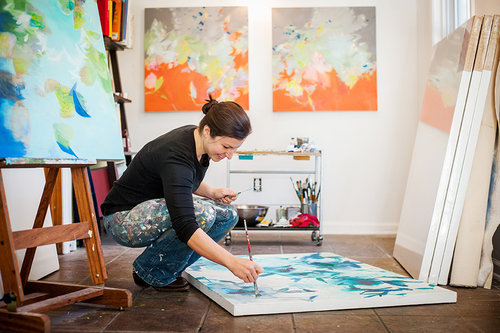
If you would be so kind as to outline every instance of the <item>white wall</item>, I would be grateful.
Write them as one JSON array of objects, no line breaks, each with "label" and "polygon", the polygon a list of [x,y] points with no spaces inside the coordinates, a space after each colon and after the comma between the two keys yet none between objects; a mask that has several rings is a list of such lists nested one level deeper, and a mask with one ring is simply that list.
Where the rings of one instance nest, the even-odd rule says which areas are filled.
[{"label": "white wall", "polygon": [[[419,14],[428,15],[428,1],[404,0],[311,0],[281,1],[277,0],[229,1],[212,1],[190,0],[189,6],[249,6],[249,20],[250,115],[254,130],[241,149],[284,149],[292,137],[301,136],[310,137],[324,151],[324,180],[322,190],[324,207],[322,224],[326,233],[396,233],[408,172],[425,79],[420,73],[427,73],[430,48],[426,46],[420,54],[418,49],[428,41],[420,39],[416,28],[423,28],[427,34],[429,29],[426,20],[417,20]],[[284,112],[272,113],[271,54],[271,7],[308,7],[312,6],[324,7],[333,6],[376,6],[377,41],[378,112]],[[144,64],[144,8],[188,6],[184,0],[132,0],[130,4],[132,13],[135,17],[134,48],[119,53],[123,89],[134,102],[126,105],[127,118],[133,150],[137,151],[147,142],[172,129],[185,124],[197,124],[202,117],[202,112],[164,112],[144,113]],[[213,163],[205,181],[214,186],[225,186],[226,163]]]},{"label": "white wall", "polygon": [[[35,220],[45,183],[44,169],[40,168],[34,168],[20,169],[2,169],[3,185],[5,190],[6,204],[12,231],[31,229]],[[30,280],[37,280],[59,269],[59,265],[55,243],[37,247],[29,277]],[[16,250],[16,256],[18,260],[18,267],[20,272],[26,249]],[[51,213],[49,208],[46,215],[43,226],[46,227],[52,226]],[[0,295],[3,295],[3,283],[0,276]]]}]

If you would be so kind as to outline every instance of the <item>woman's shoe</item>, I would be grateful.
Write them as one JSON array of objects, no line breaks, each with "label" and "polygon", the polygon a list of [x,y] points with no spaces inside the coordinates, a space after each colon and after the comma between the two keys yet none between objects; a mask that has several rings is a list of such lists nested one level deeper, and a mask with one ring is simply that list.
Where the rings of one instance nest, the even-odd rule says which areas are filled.
[{"label": "woman's shoe", "polygon": [[166,286],[156,287],[153,286],[154,289],[158,291],[164,291],[162,292],[169,291],[187,291],[190,287],[188,282],[185,278],[181,277],[177,277],[174,281],[167,285]]},{"label": "woman's shoe", "polygon": [[138,285],[142,287],[149,287],[150,285],[141,278],[139,277],[135,271],[133,271],[132,276],[133,274],[133,279],[136,285]]},{"label": "woman's shoe", "polygon": [[[165,286],[157,287],[153,286],[154,289],[158,291],[184,291],[188,290],[190,286],[189,285],[188,281],[182,277],[179,277],[171,283]],[[133,277],[135,284],[136,284],[142,287],[150,287],[151,285],[145,281],[140,277],[139,277],[135,271],[133,271]]]}]

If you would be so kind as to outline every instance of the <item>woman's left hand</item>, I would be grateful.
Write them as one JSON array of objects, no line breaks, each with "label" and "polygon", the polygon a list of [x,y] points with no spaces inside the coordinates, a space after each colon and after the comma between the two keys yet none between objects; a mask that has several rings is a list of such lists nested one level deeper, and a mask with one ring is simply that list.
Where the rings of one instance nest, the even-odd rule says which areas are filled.
[{"label": "woman's left hand", "polygon": [[230,204],[232,202],[237,199],[237,192],[229,188],[218,188],[220,189],[215,189],[214,194],[214,199],[222,202],[226,204]]}]

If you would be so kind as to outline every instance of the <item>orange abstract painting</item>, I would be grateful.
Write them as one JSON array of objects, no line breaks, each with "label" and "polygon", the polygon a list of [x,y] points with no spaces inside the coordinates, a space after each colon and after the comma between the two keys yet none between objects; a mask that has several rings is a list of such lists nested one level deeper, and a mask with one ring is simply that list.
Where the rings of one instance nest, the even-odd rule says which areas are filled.
[{"label": "orange abstract painting", "polygon": [[464,66],[464,54],[463,50],[466,50],[470,34],[462,28],[456,30],[436,45],[427,80],[425,90],[420,117],[421,121],[443,132],[449,134],[453,123],[453,119],[458,100],[462,98],[459,94],[459,89],[461,82],[463,73],[469,72],[463,77],[470,77],[470,73]]},{"label": "orange abstract painting", "polygon": [[145,8],[145,72],[145,111],[199,111],[210,93],[214,99],[235,101],[248,111],[249,102],[248,79],[248,12],[246,7],[205,7],[201,8]]},{"label": "orange abstract painting", "polygon": [[328,8],[273,8],[273,111],[377,111],[377,84],[375,22],[375,7],[332,7]]}]

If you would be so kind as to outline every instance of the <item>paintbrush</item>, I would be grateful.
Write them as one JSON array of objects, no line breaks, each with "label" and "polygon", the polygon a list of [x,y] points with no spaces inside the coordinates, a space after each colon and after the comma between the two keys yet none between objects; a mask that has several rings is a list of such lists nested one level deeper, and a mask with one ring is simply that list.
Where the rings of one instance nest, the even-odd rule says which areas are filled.
[{"label": "paintbrush", "polygon": [[242,191],[237,192],[237,195],[241,195],[239,194],[249,191],[253,189],[253,187],[246,189]]},{"label": "paintbrush", "polygon": [[[245,231],[248,248],[249,258],[252,262],[253,261],[251,253],[251,248],[248,233],[246,219],[243,219]],[[261,295],[258,288],[257,283],[256,281],[253,282],[254,288],[254,292],[255,296],[261,296]]]},{"label": "paintbrush", "polygon": [[[249,191],[253,189],[253,187],[237,192],[236,196],[238,196],[242,193]],[[230,197],[230,195],[225,195],[225,198]]]}]

